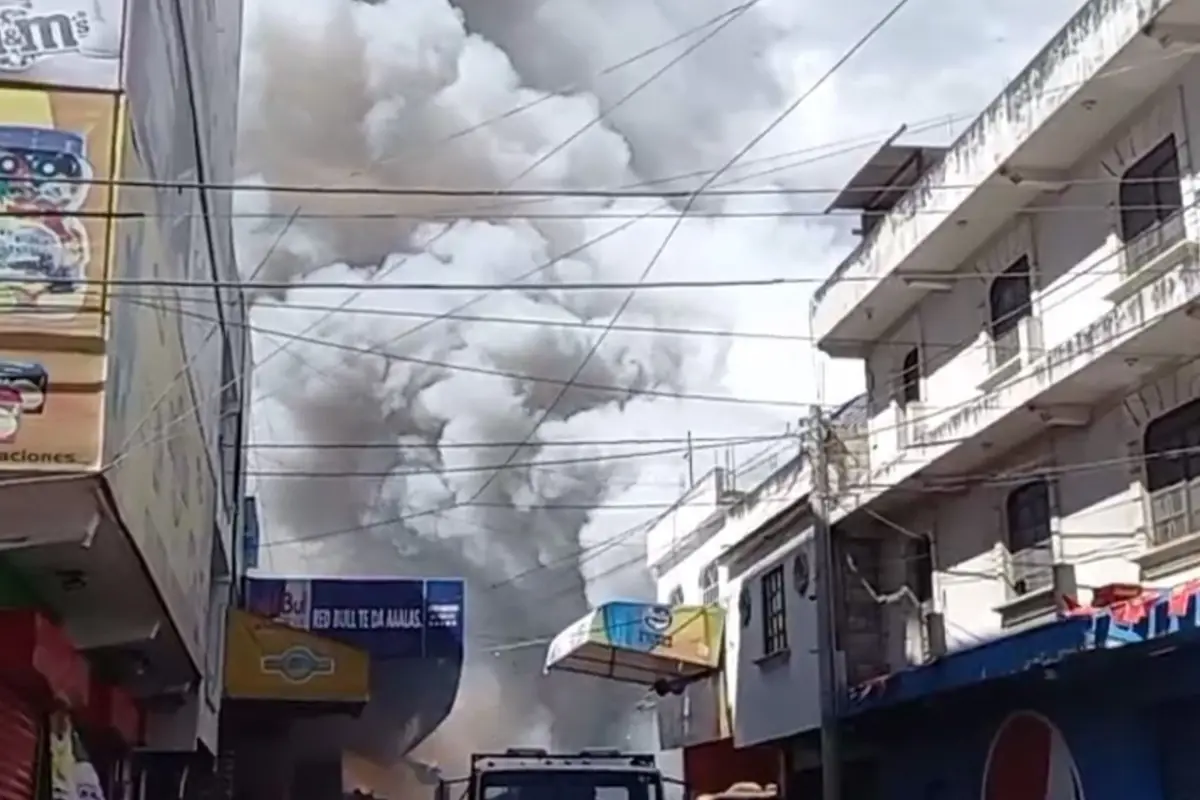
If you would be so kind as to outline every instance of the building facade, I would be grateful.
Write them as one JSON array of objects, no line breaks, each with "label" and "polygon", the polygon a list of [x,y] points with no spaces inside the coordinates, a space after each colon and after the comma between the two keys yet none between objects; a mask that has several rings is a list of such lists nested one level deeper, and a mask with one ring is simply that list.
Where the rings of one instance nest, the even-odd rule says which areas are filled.
[{"label": "building facade", "polygon": [[[683,749],[686,781],[697,792],[719,792],[739,781],[781,784],[803,782],[817,765],[814,733],[821,719],[816,647],[815,560],[813,552],[812,469],[805,451],[811,433],[801,427],[736,471],[717,468],[703,477],[647,534],[648,563],[657,583],[657,601],[669,605],[719,605],[726,618],[722,666],[718,675],[686,685],[680,694],[660,697],[656,703],[660,743],[664,749]],[[865,397],[860,397],[832,411],[828,449],[839,465],[829,475],[832,486],[847,490],[865,458]]]},{"label": "building facade", "polygon": [[[0,50],[0,133],[6,153],[6,202],[0,232],[9,243],[0,264],[6,281],[0,303],[0,473],[5,519],[0,523],[1,643],[0,783],[11,798],[34,796],[37,755],[49,739],[56,758],[90,759],[108,799],[134,792],[132,750],[179,753],[172,775],[158,775],[155,757],[140,760],[155,791],[169,791],[193,752],[216,753],[225,611],[232,595],[245,483],[240,448],[245,423],[248,346],[229,216],[230,194],[209,187],[232,182],[241,2],[160,0],[24,0],[4,9]],[[55,761],[56,775],[72,772]]]},{"label": "building facade", "polygon": [[[1177,797],[1200,791],[1200,779],[1174,744],[1200,692],[1200,663],[1189,634],[1200,555],[1197,472],[1200,467],[1200,216],[1197,212],[1200,4],[1190,0],[1090,1],[950,148],[885,146],[850,184],[834,205],[862,212],[862,242],[814,297],[812,325],[822,351],[863,361],[868,389],[867,471],[861,483],[837,498],[832,518],[842,585],[837,618],[847,693],[842,706],[852,744],[871,762],[878,797]],[[928,735],[913,732],[935,710],[944,716]]]}]

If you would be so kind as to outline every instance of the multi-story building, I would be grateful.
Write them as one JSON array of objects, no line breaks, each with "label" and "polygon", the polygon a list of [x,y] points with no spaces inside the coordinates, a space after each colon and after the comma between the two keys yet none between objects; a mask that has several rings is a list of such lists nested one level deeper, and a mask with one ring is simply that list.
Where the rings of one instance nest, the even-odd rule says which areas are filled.
[{"label": "multi-story building", "polygon": [[186,755],[143,759],[146,792],[178,797],[191,752],[215,752],[225,614],[236,571],[234,542],[244,495],[241,453],[248,357],[244,306],[232,249],[229,194],[210,187],[232,182],[241,8],[240,0],[16,0],[0,12],[0,135],[5,188],[0,251],[0,439],[0,568],[5,610],[0,617],[0,792],[7,798],[31,797],[43,740],[73,729],[96,766],[108,798],[127,796],[131,782],[122,780],[131,747]]},{"label": "multi-story building", "polygon": [[[1200,123],[1200,4],[1192,0],[1091,0],[950,148],[884,147],[849,185],[835,205],[862,211],[862,241],[814,298],[813,327],[822,351],[863,361],[868,387],[868,475],[839,498],[832,517],[840,567],[839,645],[851,694],[844,710],[868,747],[889,742],[876,761],[882,796],[1181,797],[1200,790],[1186,733],[1200,694],[1200,657],[1179,628],[1195,627],[1194,581],[1200,577],[1200,217],[1197,207]],[[1085,651],[1130,643],[1121,657]]]},{"label": "multi-story building", "polygon": [[[720,792],[735,782],[777,783],[788,774],[812,766],[776,745],[779,740],[818,726],[820,715],[816,651],[813,646],[817,616],[812,594],[813,559],[812,472],[804,450],[809,432],[801,428],[739,468],[716,468],[704,476],[647,533],[648,564],[657,584],[657,601],[670,605],[721,605],[726,619],[721,673],[687,685],[679,696],[666,695],[655,702],[660,744],[665,750],[682,749],[685,778],[697,791]],[[860,397],[833,412],[831,446],[841,464],[855,464],[863,459],[864,398]],[[845,488],[857,472],[855,467],[830,477],[834,486]]]}]

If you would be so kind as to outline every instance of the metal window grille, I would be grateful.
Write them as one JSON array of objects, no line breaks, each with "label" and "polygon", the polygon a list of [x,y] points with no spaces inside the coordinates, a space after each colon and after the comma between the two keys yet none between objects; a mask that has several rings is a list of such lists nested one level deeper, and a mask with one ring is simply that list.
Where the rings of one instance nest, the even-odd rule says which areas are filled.
[{"label": "metal window grille", "polygon": [[716,564],[710,564],[703,569],[701,573],[699,582],[700,586],[702,603],[706,605],[714,605],[718,603],[719,599],[719,578],[718,569]]},{"label": "metal window grille", "polygon": [[764,655],[769,655],[785,651],[788,646],[786,616],[786,602],[785,579],[783,566],[781,565],[764,573],[761,579],[763,642]]}]

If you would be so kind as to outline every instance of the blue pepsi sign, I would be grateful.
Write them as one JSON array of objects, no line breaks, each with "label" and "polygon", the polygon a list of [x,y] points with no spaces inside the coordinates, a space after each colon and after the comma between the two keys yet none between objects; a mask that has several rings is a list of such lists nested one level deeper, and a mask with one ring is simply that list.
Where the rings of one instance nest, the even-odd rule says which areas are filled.
[{"label": "blue pepsi sign", "polygon": [[246,610],[291,626],[340,640],[364,650],[376,658],[429,658],[462,657],[465,588],[462,579],[353,579],[253,578],[246,583]]}]

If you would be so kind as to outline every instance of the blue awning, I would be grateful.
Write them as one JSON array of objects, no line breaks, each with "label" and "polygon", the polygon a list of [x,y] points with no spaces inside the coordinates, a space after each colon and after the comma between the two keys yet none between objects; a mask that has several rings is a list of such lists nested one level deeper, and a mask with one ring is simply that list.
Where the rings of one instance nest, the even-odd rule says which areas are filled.
[{"label": "blue awning", "polygon": [[953,652],[932,662],[897,672],[852,688],[845,711],[849,714],[890,706],[969,686],[980,683],[1018,675],[1034,668],[1052,665],[1071,655],[1086,649],[1092,624],[1091,618],[1081,616],[1057,621]]},{"label": "blue awning", "polygon": [[1165,590],[1146,590],[1139,596],[1096,609],[1081,609],[1068,617],[950,653],[932,662],[896,672],[850,688],[844,710],[846,715],[892,706],[975,685],[1030,673],[1091,651],[1108,651],[1149,643],[1170,646],[1200,639],[1200,581],[1194,581]]}]

